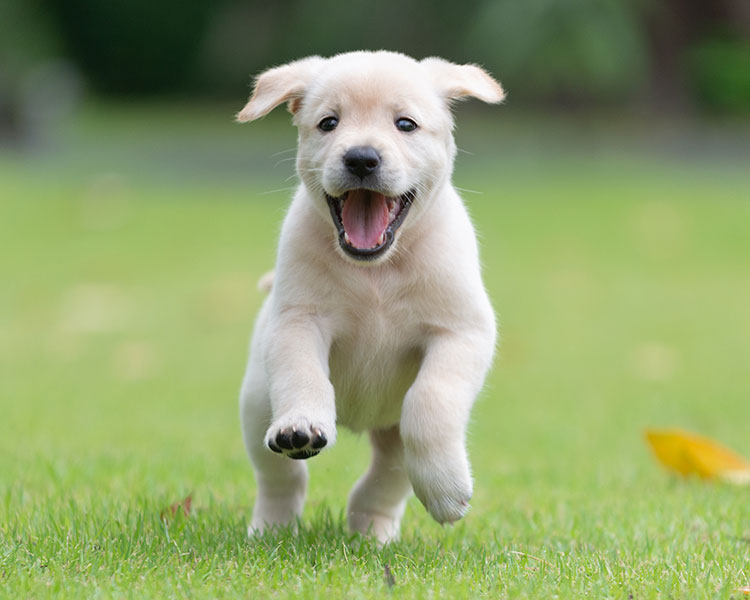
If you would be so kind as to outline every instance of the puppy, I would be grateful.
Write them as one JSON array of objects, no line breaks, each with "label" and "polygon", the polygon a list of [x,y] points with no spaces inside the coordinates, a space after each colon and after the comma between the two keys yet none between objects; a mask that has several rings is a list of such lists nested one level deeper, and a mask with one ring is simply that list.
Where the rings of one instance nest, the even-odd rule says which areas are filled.
[{"label": "puppy", "polygon": [[298,131],[297,171],[301,182],[282,226],[273,284],[255,325],[239,403],[244,441],[255,471],[258,492],[248,533],[295,523],[302,512],[308,476],[304,461],[334,444],[339,424],[356,432],[369,431],[373,454],[371,465],[349,495],[347,514],[349,527],[384,543],[397,537],[407,497],[413,491],[436,522],[455,522],[467,512],[473,484],[464,440],[469,414],[492,360],[496,335],[494,314],[481,279],[476,238],[466,210],[450,181],[456,149],[452,134],[451,101],[470,96],[494,104],[504,98],[502,87],[478,66],[453,64],[434,57],[418,61],[396,52],[350,52],[329,58],[313,56],[266,71],[258,77],[252,97],[237,117],[239,122],[253,121],[286,101]]}]

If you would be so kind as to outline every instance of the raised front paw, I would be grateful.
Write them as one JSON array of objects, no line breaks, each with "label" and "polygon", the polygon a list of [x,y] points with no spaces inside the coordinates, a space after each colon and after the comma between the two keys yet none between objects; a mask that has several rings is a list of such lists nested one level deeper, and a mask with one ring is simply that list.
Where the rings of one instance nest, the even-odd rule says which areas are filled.
[{"label": "raised front paw", "polygon": [[451,452],[425,452],[425,448],[410,452],[408,448],[405,455],[408,474],[416,496],[435,520],[441,524],[454,522],[462,518],[470,508],[469,502],[472,495],[472,483],[468,461],[464,449],[460,447]]},{"label": "raised front paw", "polygon": [[277,453],[283,454],[294,459],[307,459],[317,455],[330,442],[330,435],[326,433],[327,428],[321,425],[314,425],[303,419],[299,419],[291,423],[281,423],[277,422],[271,425],[266,435],[266,443],[269,449]]}]

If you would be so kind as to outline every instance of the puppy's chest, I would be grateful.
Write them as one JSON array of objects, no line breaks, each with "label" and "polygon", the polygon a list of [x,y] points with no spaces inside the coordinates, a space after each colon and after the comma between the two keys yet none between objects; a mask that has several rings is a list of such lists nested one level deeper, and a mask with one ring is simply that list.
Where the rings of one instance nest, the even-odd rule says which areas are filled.
[{"label": "puppy's chest", "polygon": [[383,300],[377,297],[369,297],[356,306],[345,307],[337,315],[337,333],[333,338],[329,358],[330,376],[335,390],[338,422],[356,431],[388,426],[399,421],[403,397],[416,376],[422,357],[422,327],[417,310],[407,302]]}]

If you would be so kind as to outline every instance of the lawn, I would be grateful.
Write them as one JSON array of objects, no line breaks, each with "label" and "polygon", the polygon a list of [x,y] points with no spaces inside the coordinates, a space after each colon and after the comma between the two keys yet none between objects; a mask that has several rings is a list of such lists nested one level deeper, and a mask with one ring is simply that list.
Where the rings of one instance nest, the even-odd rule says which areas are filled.
[{"label": "lawn", "polygon": [[[715,438],[750,457],[750,307],[750,184],[748,130],[725,124],[687,128],[600,119],[583,122],[461,109],[457,177],[480,233],[486,282],[501,321],[501,352],[474,411],[469,440],[476,488],[469,516],[454,527],[438,527],[413,498],[408,505],[402,540],[380,550],[344,531],[345,494],[368,463],[367,440],[342,431],[337,446],[310,461],[311,485],[299,536],[280,533],[249,541],[244,534],[255,491],[241,439],[236,402],[253,317],[262,299],[254,284],[273,264],[275,240],[290,191],[294,134],[281,113],[250,127],[230,124],[231,109],[89,106],[37,153],[0,156],[0,597],[415,598],[739,598],[750,583],[750,488],[676,479],[656,465],[642,438],[646,427],[680,426]],[[169,505],[191,495],[191,514],[170,516]]]}]

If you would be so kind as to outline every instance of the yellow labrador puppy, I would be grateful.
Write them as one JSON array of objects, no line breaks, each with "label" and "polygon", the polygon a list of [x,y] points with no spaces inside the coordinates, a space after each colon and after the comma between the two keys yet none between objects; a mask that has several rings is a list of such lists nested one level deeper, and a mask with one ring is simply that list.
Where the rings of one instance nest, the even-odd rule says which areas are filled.
[{"label": "yellow labrador puppy", "polygon": [[298,130],[297,171],[301,181],[282,226],[273,285],[256,321],[240,402],[244,441],[254,467],[258,491],[249,532],[256,533],[276,525],[293,524],[303,510],[308,474],[303,461],[334,445],[338,425],[369,433],[373,451],[372,464],[350,493],[347,512],[350,529],[373,535],[382,543],[397,537],[407,497],[413,491],[437,522],[458,521],[468,510],[473,485],[464,441],[470,410],[492,360],[496,333],[494,314],[481,279],[476,237],[464,205],[450,182],[455,152],[450,102],[469,96],[494,104],[504,98],[502,87],[478,66],[453,64],[434,57],[418,61],[395,52],[348,52],[331,58],[310,57],[265,71],[258,77],[252,97],[237,117],[240,122],[253,121],[286,101]]}]

